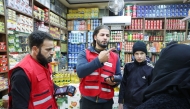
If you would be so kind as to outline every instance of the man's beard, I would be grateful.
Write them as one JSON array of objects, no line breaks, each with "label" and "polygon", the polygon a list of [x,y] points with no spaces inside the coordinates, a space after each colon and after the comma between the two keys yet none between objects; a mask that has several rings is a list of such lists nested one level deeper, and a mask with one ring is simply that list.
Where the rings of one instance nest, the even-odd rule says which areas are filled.
[{"label": "man's beard", "polygon": [[102,43],[98,40],[96,40],[98,45],[103,48],[106,48],[108,46],[108,42],[105,44],[100,44]]},{"label": "man's beard", "polygon": [[41,65],[45,66],[50,62],[52,61],[52,57],[45,58],[41,53],[41,49],[40,47],[39,52],[36,57],[38,61]]}]

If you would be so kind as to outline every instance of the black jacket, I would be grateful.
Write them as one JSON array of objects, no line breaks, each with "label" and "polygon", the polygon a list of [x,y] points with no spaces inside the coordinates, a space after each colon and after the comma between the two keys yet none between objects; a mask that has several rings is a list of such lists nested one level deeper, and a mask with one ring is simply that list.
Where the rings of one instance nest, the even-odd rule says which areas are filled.
[{"label": "black jacket", "polygon": [[[162,50],[160,56],[155,65],[152,75],[152,81],[150,85],[146,88],[144,92],[143,97],[145,102],[138,107],[137,109],[190,109],[190,47],[189,45],[181,44],[171,44]],[[159,106],[156,108],[154,107]]]},{"label": "black jacket", "polygon": [[190,106],[187,99],[186,98],[182,96],[178,96],[169,94],[160,94],[153,96],[145,102],[136,108],[134,109],[190,109]]},{"label": "black jacket", "polygon": [[134,62],[128,63],[125,65],[123,79],[121,83],[119,95],[119,100],[118,102],[123,104],[123,103],[127,105],[128,107],[132,109],[138,106],[142,103],[142,94],[144,89],[150,84],[151,80],[151,74],[153,67],[154,66],[146,61],[142,62],[143,63],[139,63],[135,61]]}]

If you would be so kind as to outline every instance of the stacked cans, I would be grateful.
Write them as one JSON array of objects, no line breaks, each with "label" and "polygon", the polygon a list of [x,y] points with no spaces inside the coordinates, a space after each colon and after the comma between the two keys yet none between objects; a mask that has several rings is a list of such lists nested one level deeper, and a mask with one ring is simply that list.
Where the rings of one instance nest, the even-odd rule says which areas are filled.
[{"label": "stacked cans", "polygon": [[182,19],[167,19],[166,22],[166,29],[180,29],[178,30],[182,29],[185,29],[185,22],[183,21],[180,20]]},{"label": "stacked cans", "polygon": [[147,30],[151,29],[149,30],[158,29],[163,29],[163,20],[145,20],[145,29],[149,29]]},{"label": "stacked cans", "polygon": [[89,30],[94,30],[96,27],[101,25],[101,23],[102,25],[101,20],[97,19],[92,19],[94,20],[88,20],[87,23],[88,27],[87,25],[88,29]]},{"label": "stacked cans", "polygon": [[72,68],[76,67],[77,61],[77,59],[79,52],[85,49],[85,44],[73,44],[69,43],[68,46],[68,59],[69,57],[68,62],[68,66],[69,68],[67,69],[74,69]]},{"label": "stacked cans", "polygon": [[128,16],[137,17],[136,6],[137,5],[133,5],[127,4],[125,8],[125,15]]},{"label": "stacked cans", "polygon": [[185,36],[186,32],[167,32],[166,34],[165,41],[173,41],[171,40],[178,41],[185,41]]},{"label": "stacked cans", "polygon": [[136,6],[137,12],[137,17],[178,17],[187,16],[188,14],[188,12],[190,4],[171,4],[167,5],[140,5]]},{"label": "stacked cans", "polygon": [[69,37],[68,41],[71,43],[85,43],[86,41],[86,32],[71,32],[69,33]]},{"label": "stacked cans", "polygon": [[126,29],[143,29],[143,19],[132,19],[132,21],[130,22],[132,22],[130,26],[126,26]]}]

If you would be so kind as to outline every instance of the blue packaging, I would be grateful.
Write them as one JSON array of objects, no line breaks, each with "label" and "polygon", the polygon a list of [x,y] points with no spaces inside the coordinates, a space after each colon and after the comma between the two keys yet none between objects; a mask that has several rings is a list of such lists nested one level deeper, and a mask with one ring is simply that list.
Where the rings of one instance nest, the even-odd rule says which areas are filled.
[{"label": "blue packaging", "polygon": [[175,17],[175,13],[173,11],[171,14],[171,17]]},{"label": "blue packaging", "polygon": [[145,6],[142,5],[141,8],[143,11],[145,8]]},{"label": "blue packaging", "polygon": [[74,63],[76,64],[77,63],[77,59],[74,59]]},{"label": "blue packaging", "polygon": [[145,4],[144,9],[148,9],[148,6],[146,5]]},{"label": "blue packaging", "polygon": [[73,64],[74,63],[74,59],[71,59],[71,63]]},{"label": "blue packaging", "polygon": [[171,5],[171,8],[174,9],[175,8],[175,4]]},{"label": "blue packaging", "polygon": [[167,5],[167,9],[170,9],[171,7],[171,5]]},{"label": "blue packaging", "polygon": [[180,8],[183,8],[184,6],[184,4],[180,4]]},{"label": "blue packaging", "polygon": [[186,4],[184,4],[184,8],[188,8],[188,5]]},{"label": "blue packaging", "polygon": [[187,16],[189,14],[187,12],[183,12],[182,16]]},{"label": "blue packaging", "polygon": [[180,8],[178,4],[176,4],[176,9],[179,9]]},{"label": "blue packaging", "polygon": [[72,58],[74,58],[74,54],[72,52],[71,57]]},{"label": "blue packaging", "polygon": [[179,16],[177,12],[174,12],[174,17],[178,17]]},{"label": "blue packaging", "polygon": [[184,7],[182,12],[188,12],[188,9],[185,8]]},{"label": "blue packaging", "polygon": [[138,6],[137,4],[136,9],[139,10],[140,8],[139,4]]},{"label": "blue packaging", "polygon": [[68,57],[69,58],[71,58],[71,54],[69,52]]},{"label": "blue packaging", "polygon": [[70,51],[71,53],[75,51],[74,50],[71,46]]}]

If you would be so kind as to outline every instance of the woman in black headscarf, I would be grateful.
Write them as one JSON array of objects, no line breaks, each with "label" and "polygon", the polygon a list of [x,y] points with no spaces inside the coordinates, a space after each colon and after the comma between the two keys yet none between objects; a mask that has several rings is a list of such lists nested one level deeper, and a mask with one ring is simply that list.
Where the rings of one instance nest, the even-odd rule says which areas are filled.
[{"label": "woman in black headscarf", "polygon": [[149,87],[145,90],[143,95],[144,101],[144,103],[135,109],[190,109],[190,47],[189,45],[181,44],[171,44],[162,50],[161,54],[158,61],[156,63],[153,72],[153,79]]}]

